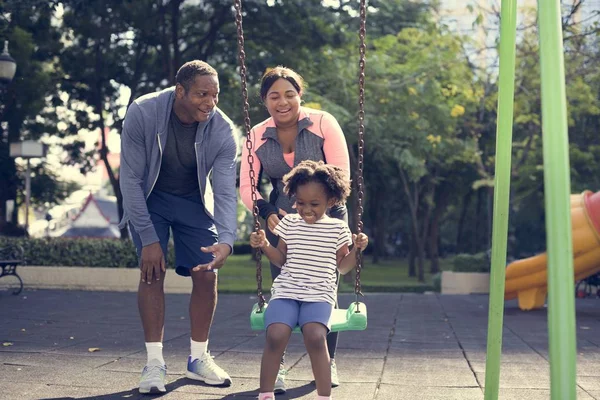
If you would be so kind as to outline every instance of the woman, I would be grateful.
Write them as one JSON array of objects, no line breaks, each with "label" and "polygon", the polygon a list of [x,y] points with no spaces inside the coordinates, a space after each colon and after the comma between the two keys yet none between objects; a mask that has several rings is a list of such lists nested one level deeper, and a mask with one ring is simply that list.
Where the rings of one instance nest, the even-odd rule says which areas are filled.
[{"label": "woman", "polygon": [[[276,247],[279,240],[273,231],[284,215],[296,212],[294,208],[295,199],[284,195],[282,178],[301,162],[305,160],[322,161],[340,168],[350,177],[349,155],[344,135],[339,124],[333,116],[327,112],[300,106],[305,82],[299,74],[288,68],[279,66],[266,72],[261,81],[260,96],[270,115],[268,119],[258,124],[251,130],[250,137],[252,142],[253,168],[258,178],[258,185],[263,174],[270,178],[273,188],[268,201],[264,200],[256,188],[258,200],[257,204],[260,216],[267,221],[267,237],[270,243]],[[240,175],[240,194],[243,202],[248,209],[253,209],[251,182],[249,176],[248,150],[244,145]],[[327,337],[327,344],[331,363],[332,387],[339,386],[335,358],[338,337],[338,333],[330,333]],[[284,360],[283,358],[275,386],[275,393],[286,392]],[[331,209],[330,216],[347,221],[347,210],[344,204]],[[271,263],[271,273],[273,281],[279,274],[280,269]]]}]

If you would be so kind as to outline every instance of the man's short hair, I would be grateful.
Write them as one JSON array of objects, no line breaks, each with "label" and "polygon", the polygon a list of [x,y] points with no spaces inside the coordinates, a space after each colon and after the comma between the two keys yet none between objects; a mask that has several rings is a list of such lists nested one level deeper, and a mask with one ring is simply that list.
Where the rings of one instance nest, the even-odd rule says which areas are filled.
[{"label": "man's short hair", "polygon": [[188,62],[181,66],[176,75],[176,83],[181,84],[187,92],[195,80],[196,76],[201,75],[218,76],[217,71],[207,63],[203,61],[199,60],[194,60]]}]

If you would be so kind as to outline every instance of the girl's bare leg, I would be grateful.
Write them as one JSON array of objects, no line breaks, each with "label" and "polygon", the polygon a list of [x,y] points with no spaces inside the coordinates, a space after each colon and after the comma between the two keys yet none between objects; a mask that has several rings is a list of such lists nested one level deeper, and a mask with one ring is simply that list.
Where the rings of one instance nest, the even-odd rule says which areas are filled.
[{"label": "girl's bare leg", "polygon": [[[331,378],[330,361],[326,339],[328,331],[326,327],[319,323],[308,323],[303,326],[302,330],[304,338],[305,345],[310,358],[318,395],[321,396],[331,396]],[[276,377],[276,372],[273,379],[273,381]]]},{"label": "girl's bare leg", "polygon": [[282,323],[276,323],[269,325],[266,334],[266,341],[261,363],[260,382],[260,393],[266,393],[273,392],[276,379],[282,357],[289,340],[292,331],[290,327]]}]

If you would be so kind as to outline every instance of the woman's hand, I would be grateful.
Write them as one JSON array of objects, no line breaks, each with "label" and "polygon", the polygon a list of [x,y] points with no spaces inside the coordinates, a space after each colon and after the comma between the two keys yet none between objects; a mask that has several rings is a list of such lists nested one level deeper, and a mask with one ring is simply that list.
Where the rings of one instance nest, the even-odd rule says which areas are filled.
[{"label": "woman's hand", "polygon": [[[280,220],[279,216],[276,214],[271,214],[268,218],[267,220],[267,224],[270,231],[274,233],[275,227],[279,224]],[[279,210],[279,215],[284,216],[288,214],[284,211],[285,210],[280,209]]]}]

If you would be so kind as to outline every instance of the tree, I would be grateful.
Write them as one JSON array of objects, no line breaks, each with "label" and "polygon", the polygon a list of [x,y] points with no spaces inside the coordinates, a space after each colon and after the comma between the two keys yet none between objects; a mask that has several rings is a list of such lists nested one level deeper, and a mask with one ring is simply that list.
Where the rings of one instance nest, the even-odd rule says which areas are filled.
[{"label": "tree", "polygon": [[[2,17],[0,25],[10,43],[10,51],[18,66],[14,81],[3,93],[0,115],[0,185],[0,233],[8,229],[6,218],[6,200],[17,199],[17,189],[20,183],[15,162],[9,155],[9,144],[22,140],[37,140],[44,135],[51,135],[57,132],[56,121],[52,115],[52,104],[48,104],[46,99],[55,92],[60,70],[56,62],[56,56],[60,48],[60,37],[56,29],[52,24],[52,17],[55,7],[54,2],[28,1],[11,1],[0,3],[0,13]],[[16,207],[12,220],[16,220]]]},{"label": "tree", "polygon": [[[102,141],[98,157],[108,166],[109,177],[119,205],[119,213],[122,217],[122,198],[118,185],[118,179],[109,165],[105,134],[108,127],[119,131],[124,112],[124,104],[120,98],[124,89],[130,89],[127,105],[140,95],[174,83],[175,72],[184,61],[197,58],[206,60],[220,70],[222,99],[220,104],[233,119],[241,121],[239,93],[236,73],[237,55],[237,39],[230,1],[188,3],[180,0],[157,2],[152,0],[138,1],[93,1],[84,3],[74,0],[65,4],[62,29],[70,44],[61,55],[61,61],[67,77],[61,84],[61,91],[67,94],[69,108],[78,110],[70,121],[66,135],[72,135],[83,129],[100,130]],[[244,28],[247,36],[249,83],[256,85],[265,68],[285,60],[297,61],[303,65],[309,64],[312,48],[317,47],[337,34],[331,22],[338,18],[332,13],[321,15],[318,11],[324,10],[320,1],[312,0],[299,5],[293,2],[268,4],[260,2],[244,2],[245,12]],[[294,42],[271,33],[273,24],[305,33],[295,36]],[[70,146],[74,162],[80,162],[93,155],[83,154],[80,146]],[[252,113],[265,115],[262,108],[253,106]],[[252,49],[261,49],[260,54],[253,53]],[[298,14],[307,16],[299,19]]]},{"label": "tree", "polygon": [[[71,117],[64,120],[69,126],[63,135],[68,136],[77,134],[82,129],[99,132],[100,146],[98,154],[84,154],[81,146],[71,146],[71,163],[81,163],[82,159],[87,159],[87,166],[95,164],[89,159],[97,156],[106,168],[110,183],[117,199],[119,218],[123,216],[122,196],[118,179],[109,160],[106,134],[112,127],[120,131],[124,108],[143,90],[150,91],[157,87],[163,77],[157,67],[159,39],[151,34],[159,24],[164,7],[158,7],[154,1],[91,1],[84,4],[78,1],[66,2],[61,28],[66,39],[69,43],[62,52],[60,59],[66,77],[61,81],[60,89],[66,96],[68,109],[75,111]],[[124,88],[128,88],[130,93],[125,105],[121,99]],[[127,230],[122,229],[121,238],[128,238]]]},{"label": "tree", "polygon": [[[524,20],[528,23],[518,27],[516,65],[514,119],[513,132],[513,152],[509,236],[509,252],[514,256],[524,256],[545,249],[543,173],[541,118],[541,101],[539,59],[539,39],[534,14]],[[598,168],[594,145],[598,144],[598,110],[599,92],[597,68],[592,67],[600,61],[597,42],[600,11],[591,11],[585,20],[577,19],[577,12],[587,2],[578,0],[574,2],[563,2],[563,31],[565,50],[565,64],[571,158],[572,184],[574,193],[586,187],[594,189]],[[496,126],[497,86],[496,75],[487,71],[478,71],[478,82],[484,89],[477,114],[471,117],[472,129],[479,132],[477,143],[479,157],[476,164],[478,176],[473,188],[486,195],[476,197],[484,200],[486,207],[468,205],[484,214],[491,227]],[[489,245],[490,234],[484,235],[485,243],[477,230],[459,229],[459,237],[464,238],[469,233],[475,237],[474,246],[469,250],[476,252]],[[492,9],[484,19],[491,26],[498,27],[499,9]],[[473,218],[465,217],[465,226],[477,226],[472,222],[482,218],[477,216]],[[465,199],[471,199],[471,194],[467,193]]]}]

